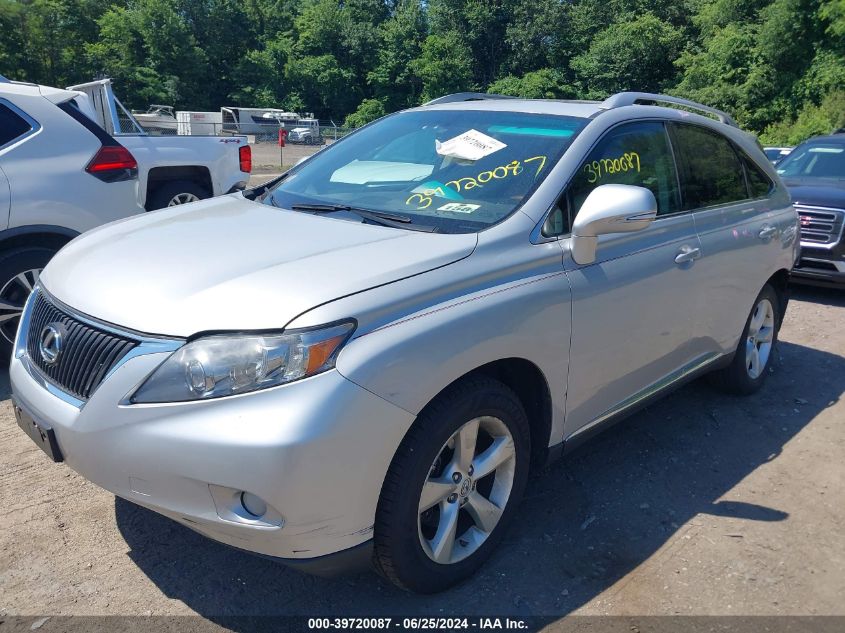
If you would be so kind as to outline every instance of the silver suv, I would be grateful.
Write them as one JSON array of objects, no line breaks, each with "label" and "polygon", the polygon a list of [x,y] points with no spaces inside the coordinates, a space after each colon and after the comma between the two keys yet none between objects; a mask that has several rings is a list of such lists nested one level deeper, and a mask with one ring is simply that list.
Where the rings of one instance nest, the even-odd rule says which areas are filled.
[{"label": "silver suv", "polygon": [[453,95],[372,123],[320,152],[265,187],[112,223],[72,241],[47,266],[23,314],[10,373],[19,425],[50,455],[115,494],[165,515],[209,537],[322,574],[370,562],[395,585],[419,592],[439,591],[469,576],[490,554],[515,518],[530,470],[685,381],[708,372],[727,391],[750,395],[765,382],[786,304],[788,274],[798,254],[798,219],[781,182],[757,144],[722,112],[657,94],[622,93],[601,103],[522,100],[475,94]]}]

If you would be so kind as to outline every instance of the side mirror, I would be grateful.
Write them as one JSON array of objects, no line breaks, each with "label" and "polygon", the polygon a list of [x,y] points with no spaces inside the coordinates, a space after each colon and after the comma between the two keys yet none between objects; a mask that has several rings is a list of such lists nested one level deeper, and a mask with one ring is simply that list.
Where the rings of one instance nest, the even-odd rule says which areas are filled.
[{"label": "side mirror", "polygon": [[620,184],[607,184],[595,188],[584,201],[573,224],[571,234],[572,256],[576,263],[583,265],[595,262],[598,235],[637,231],[647,228],[656,217],[657,209],[656,199],[651,191],[643,187]]}]

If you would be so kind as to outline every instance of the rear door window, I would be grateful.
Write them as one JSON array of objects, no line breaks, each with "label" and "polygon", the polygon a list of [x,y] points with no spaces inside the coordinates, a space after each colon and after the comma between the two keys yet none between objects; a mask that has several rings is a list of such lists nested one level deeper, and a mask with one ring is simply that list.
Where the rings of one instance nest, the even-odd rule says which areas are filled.
[{"label": "rear door window", "polygon": [[683,204],[685,210],[695,209],[731,203],[749,198],[742,164],[730,141],[716,132],[697,125],[671,123],[671,127],[681,176]]},{"label": "rear door window", "polygon": [[4,147],[18,139],[29,132],[33,129],[32,125],[26,119],[16,112],[6,103],[0,101],[0,148]]}]

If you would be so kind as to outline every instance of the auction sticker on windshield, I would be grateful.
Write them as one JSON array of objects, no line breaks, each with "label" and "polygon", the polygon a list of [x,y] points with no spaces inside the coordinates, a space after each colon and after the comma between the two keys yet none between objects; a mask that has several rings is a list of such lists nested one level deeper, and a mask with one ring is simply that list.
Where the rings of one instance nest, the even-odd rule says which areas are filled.
[{"label": "auction sticker on windshield", "polygon": [[481,205],[465,203],[448,203],[438,208],[439,211],[446,211],[456,213],[472,213],[480,208]]},{"label": "auction sticker on windshield", "polygon": [[466,132],[443,142],[436,141],[436,150],[439,155],[463,160],[476,161],[508,146],[496,139],[471,128]]}]

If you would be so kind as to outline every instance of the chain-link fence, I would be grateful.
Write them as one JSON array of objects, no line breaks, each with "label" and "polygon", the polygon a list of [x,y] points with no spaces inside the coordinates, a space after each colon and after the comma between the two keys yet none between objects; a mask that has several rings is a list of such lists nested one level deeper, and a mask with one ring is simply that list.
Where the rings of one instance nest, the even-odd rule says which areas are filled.
[{"label": "chain-link fence", "polygon": [[[294,126],[286,125],[282,128],[277,125],[241,124],[233,122],[211,121],[196,117],[197,113],[189,113],[195,115],[191,120],[184,117],[180,120],[164,117],[133,113],[134,118],[146,134],[156,136],[222,136],[243,135],[248,137],[250,143],[255,144],[269,143],[278,144],[279,129],[285,129],[287,133],[286,145],[311,145],[320,146],[336,141],[354,130],[337,125],[332,121],[322,121],[306,126]],[[120,117],[121,133],[139,133],[128,117]]]}]

